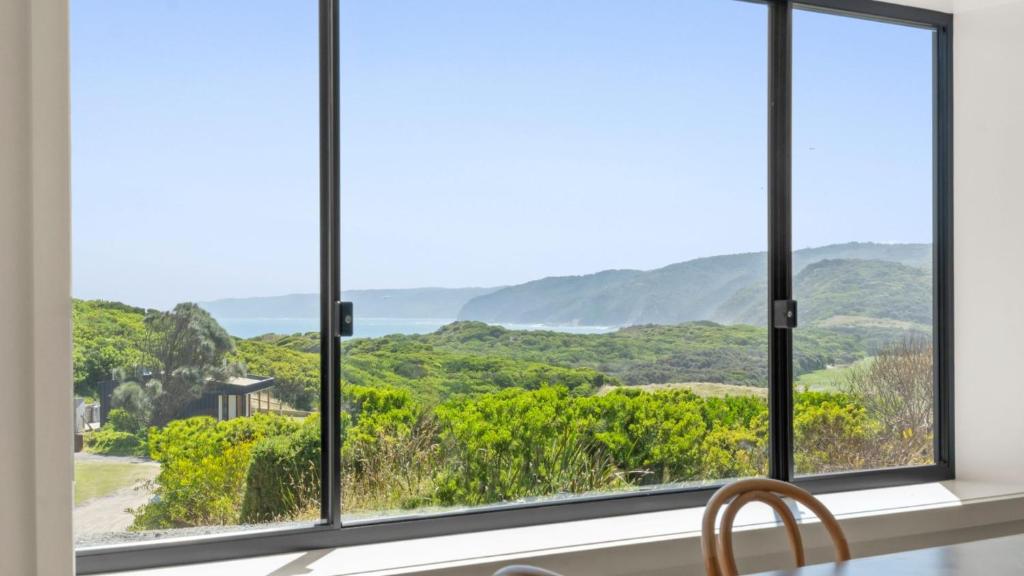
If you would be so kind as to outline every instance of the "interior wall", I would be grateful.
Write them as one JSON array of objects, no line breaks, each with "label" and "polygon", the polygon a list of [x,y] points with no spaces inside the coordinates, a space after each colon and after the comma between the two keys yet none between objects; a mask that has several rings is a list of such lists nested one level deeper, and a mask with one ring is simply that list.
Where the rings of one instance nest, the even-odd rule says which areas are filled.
[{"label": "interior wall", "polygon": [[73,574],[72,520],[72,445],[70,329],[70,237],[68,105],[66,0],[3,0],[0,4],[0,574],[16,576]]},{"label": "interior wall", "polygon": [[3,413],[0,417],[0,460],[3,464],[0,484],[0,574],[35,574],[34,545],[34,470],[33,447],[26,431],[32,430],[34,398],[32,387],[31,341],[25,334],[31,335],[31,249],[31,198],[30,157],[27,143],[30,128],[29,117],[28,0],[0,1],[0,147],[0,305],[2,309],[0,320],[0,386],[3,400]]},{"label": "interior wall", "polygon": [[73,505],[73,442],[71,308],[70,102],[68,0],[28,0],[30,8],[30,93],[32,242],[32,387],[34,394],[34,420],[32,444],[35,457],[34,499],[36,574],[40,576],[68,575],[74,572],[72,509]]},{"label": "interior wall", "polygon": [[1016,482],[1024,481],[1024,376],[1017,364],[1024,354],[1024,183],[1021,173],[1024,154],[1024,1],[1000,1],[961,2],[954,24],[955,192],[955,297],[956,453],[958,477],[966,479],[989,479]]}]

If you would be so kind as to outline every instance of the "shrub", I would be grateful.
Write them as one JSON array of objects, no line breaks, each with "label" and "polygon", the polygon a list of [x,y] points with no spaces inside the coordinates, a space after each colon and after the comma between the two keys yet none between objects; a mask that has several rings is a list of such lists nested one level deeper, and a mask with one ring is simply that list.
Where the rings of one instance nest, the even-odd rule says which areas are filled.
[{"label": "shrub", "polygon": [[295,518],[305,513],[319,514],[320,484],[321,479],[319,417],[311,416],[305,420],[301,428],[286,436],[266,437],[254,445],[246,477],[246,483],[241,510],[241,522],[252,523]]},{"label": "shrub", "polygon": [[288,418],[274,415],[259,414],[250,417],[218,422],[206,416],[174,421],[162,429],[149,429],[149,454],[162,465],[156,481],[157,486],[153,501],[136,510],[133,529],[154,529],[195,526],[238,524],[253,446],[268,437],[286,436],[299,429],[300,424]]},{"label": "shrub", "polygon": [[219,422],[210,417],[204,416],[173,421],[162,429],[150,429],[149,438],[150,457],[162,463],[171,462],[178,459],[190,459],[197,460],[238,444],[255,442],[265,437],[287,434],[297,429],[299,424],[292,419],[270,414],[257,414],[251,417],[239,418]]},{"label": "shrub", "polygon": [[889,467],[911,464],[928,464],[932,458],[934,399],[933,347],[929,340],[909,338],[905,341],[891,343],[881,349],[872,363],[866,367],[853,370],[847,376],[847,390],[880,426],[877,451],[879,460],[876,465]]},{"label": "shrub", "polygon": [[158,380],[153,379],[145,383],[127,381],[120,384],[113,390],[111,398],[112,405],[117,409],[125,411],[137,420],[140,428],[150,421],[154,401],[162,392],[162,386]]},{"label": "shrub", "polygon": [[390,421],[380,415],[376,418],[359,418],[359,424],[351,425],[349,414],[343,414],[344,438],[342,453],[342,482],[346,509],[350,511],[381,511],[416,508],[434,503],[435,476],[451,465],[442,459],[437,445],[438,421],[430,410],[418,411],[413,422],[407,425],[401,413]]},{"label": "shrub", "polygon": [[878,432],[878,423],[871,419],[863,407],[847,395],[834,393],[804,392],[799,395],[795,406],[793,426],[794,432],[794,454],[796,473],[801,474],[816,474],[857,470],[874,467],[878,453],[876,440]]},{"label": "shrub", "polygon": [[146,443],[137,435],[130,432],[115,429],[109,424],[100,429],[85,436],[84,440],[86,448],[89,452],[106,455],[133,456],[139,456],[145,454]]},{"label": "shrub", "polygon": [[143,430],[143,422],[135,415],[122,408],[115,408],[108,413],[106,425],[117,431],[133,434],[137,434]]},{"label": "shrub", "polygon": [[757,425],[752,429],[742,427],[736,428],[714,425],[704,439],[701,450],[701,473],[704,479],[727,479],[766,475],[768,470],[768,425],[767,412],[764,412]]},{"label": "shrub", "polygon": [[245,485],[245,478],[249,463],[251,446],[247,444],[240,444],[197,459],[180,459],[162,464],[153,501],[136,510],[132,529],[159,529],[195,526],[238,524],[239,519],[239,504]]},{"label": "shrub", "polygon": [[571,396],[565,387],[532,390],[510,389],[462,402],[453,402],[438,408],[437,412],[442,428],[441,436],[448,466],[439,476],[437,497],[440,503],[448,505],[477,505],[564,493],[580,493],[605,489],[620,484],[611,454],[591,433],[593,418],[582,410],[582,400]]}]

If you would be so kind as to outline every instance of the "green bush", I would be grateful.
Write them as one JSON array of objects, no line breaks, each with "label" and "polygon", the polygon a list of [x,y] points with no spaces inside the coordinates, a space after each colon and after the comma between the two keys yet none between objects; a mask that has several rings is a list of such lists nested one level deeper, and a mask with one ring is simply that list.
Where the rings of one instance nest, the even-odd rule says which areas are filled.
[{"label": "green bush", "polygon": [[793,420],[795,465],[797,474],[816,474],[857,470],[873,467],[880,454],[880,448],[885,438],[880,435],[881,430],[876,420],[872,419],[863,406],[846,394],[836,393],[805,392],[797,395]]},{"label": "green bush", "polygon": [[241,520],[244,524],[297,518],[305,513],[314,515],[319,514],[320,482],[320,429],[318,416],[311,416],[305,421],[300,429],[286,436],[267,437],[254,445],[246,477],[246,482],[241,511]]},{"label": "green bush", "polygon": [[98,454],[125,456],[137,456],[144,455],[146,444],[139,436],[130,432],[115,429],[109,424],[100,429],[85,436],[84,440],[87,451]]},{"label": "green bush", "polygon": [[143,430],[143,422],[136,416],[124,409],[120,408],[115,408],[110,411],[107,417],[106,425],[117,431],[137,434]]},{"label": "green bush", "polygon": [[591,492],[623,484],[613,462],[613,455],[593,433],[596,425],[593,417],[588,415],[582,399],[571,396],[565,387],[528,391],[513,388],[469,401],[442,406],[437,411],[441,425],[446,467],[438,476],[437,499],[444,505],[476,505],[558,494]]},{"label": "green bush", "polygon": [[149,429],[149,456],[161,463],[161,470],[156,480],[157,487],[153,500],[136,511],[133,529],[158,529],[210,525],[227,525],[239,523],[253,446],[266,438],[290,435],[298,430],[301,424],[289,418],[274,415],[258,414],[251,417],[218,422],[209,417],[198,417],[174,421],[161,429]]},{"label": "green bush", "polygon": [[251,444],[244,443],[195,459],[184,458],[163,463],[157,481],[158,486],[153,500],[136,511],[132,529],[159,529],[215,525],[233,525],[239,522],[239,504],[245,488],[245,478],[250,458]]}]

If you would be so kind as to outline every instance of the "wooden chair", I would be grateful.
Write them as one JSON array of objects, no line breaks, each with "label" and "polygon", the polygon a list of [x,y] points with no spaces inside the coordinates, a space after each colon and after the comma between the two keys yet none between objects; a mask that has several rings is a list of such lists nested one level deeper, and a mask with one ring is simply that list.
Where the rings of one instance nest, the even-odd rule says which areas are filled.
[{"label": "wooden chair", "polygon": [[[704,513],[702,525],[702,548],[707,576],[738,576],[733,550],[732,531],[737,512],[746,504],[757,501],[767,504],[782,518],[798,566],[805,566],[805,560],[802,539],[795,517],[779,495],[791,498],[810,509],[819,519],[828,532],[833,542],[837,563],[851,559],[848,543],[842,530],[832,513],[817,499],[808,492],[792,484],[772,479],[747,479],[734,482],[720,488],[709,501]],[[715,522],[719,511],[724,505],[728,505],[722,515],[717,539],[715,533]]]},{"label": "wooden chair", "polygon": [[560,574],[541,568],[529,565],[510,565],[502,568],[495,572],[493,576],[561,576]]}]

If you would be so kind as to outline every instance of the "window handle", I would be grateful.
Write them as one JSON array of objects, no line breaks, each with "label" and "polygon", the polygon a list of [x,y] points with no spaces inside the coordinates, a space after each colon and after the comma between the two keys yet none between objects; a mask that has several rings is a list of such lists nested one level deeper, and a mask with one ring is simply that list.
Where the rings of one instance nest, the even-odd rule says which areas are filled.
[{"label": "window handle", "polygon": [[342,337],[349,337],[354,335],[354,322],[353,303],[349,302],[335,301],[334,306],[335,313],[334,316],[336,330],[335,331],[335,336]]},{"label": "window handle", "polygon": [[777,329],[792,329],[797,327],[797,301],[793,300],[775,300],[773,310],[773,327]]}]

